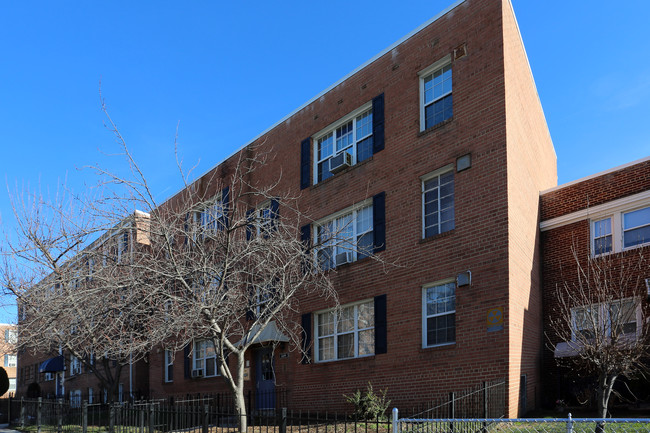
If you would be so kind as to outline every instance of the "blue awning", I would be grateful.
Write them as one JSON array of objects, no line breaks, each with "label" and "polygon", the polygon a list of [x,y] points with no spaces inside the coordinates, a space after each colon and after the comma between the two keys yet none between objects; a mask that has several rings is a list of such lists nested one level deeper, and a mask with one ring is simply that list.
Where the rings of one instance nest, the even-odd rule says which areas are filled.
[{"label": "blue awning", "polygon": [[39,372],[58,372],[64,370],[64,357],[65,356],[62,355],[49,359],[41,363],[39,368]]}]

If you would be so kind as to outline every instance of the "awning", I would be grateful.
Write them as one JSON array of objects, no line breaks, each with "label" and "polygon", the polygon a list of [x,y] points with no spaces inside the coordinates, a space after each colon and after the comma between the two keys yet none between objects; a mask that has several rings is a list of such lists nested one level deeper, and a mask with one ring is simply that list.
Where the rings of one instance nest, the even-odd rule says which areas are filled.
[{"label": "awning", "polygon": [[39,368],[39,372],[58,372],[64,370],[64,357],[65,356],[62,355],[49,359],[41,363]]},{"label": "awning", "polygon": [[578,355],[582,350],[582,343],[573,341],[571,342],[560,342],[555,346],[554,355],[555,358],[561,358],[572,357]]},{"label": "awning", "polygon": [[[264,327],[258,337],[253,340],[252,343],[277,342],[288,342],[289,338],[280,331],[277,327],[275,321],[271,321]],[[259,325],[253,326],[248,334],[248,336],[254,335],[257,331],[259,329]],[[246,337],[235,344],[238,346],[242,344],[246,341]]]}]

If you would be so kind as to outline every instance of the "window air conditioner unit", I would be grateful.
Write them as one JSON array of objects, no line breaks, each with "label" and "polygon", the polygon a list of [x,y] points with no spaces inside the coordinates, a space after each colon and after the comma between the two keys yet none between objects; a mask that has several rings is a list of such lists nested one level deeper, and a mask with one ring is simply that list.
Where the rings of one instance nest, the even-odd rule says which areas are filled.
[{"label": "window air conditioner unit", "polygon": [[352,156],[348,153],[344,151],[333,157],[329,161],[329,169],[332,174],[339,172],[352,165]]},{"label": "window air conditioner unit", "polygon": [[342,264],[349,263],[353,261],[353,257],[351,252],[343,252],[345,253],[340,253],[335,256],[337,266]]},{"label": "window air conditioner unit", "polygon": [[192,378],[202,377],[203,375],[203,369],[193,369],[192,372]]}]

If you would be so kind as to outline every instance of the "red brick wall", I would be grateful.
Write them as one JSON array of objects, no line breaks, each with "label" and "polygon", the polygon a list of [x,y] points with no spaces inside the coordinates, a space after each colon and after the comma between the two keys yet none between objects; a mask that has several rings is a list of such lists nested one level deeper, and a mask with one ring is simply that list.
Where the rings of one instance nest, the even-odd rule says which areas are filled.
[{"label": "red brick wall", "polygon": [[546,220],[591,207],[613,200],[639,193],[650,189],[650,159],[646,159],[640,163],[612,172],[576,183],[551,191],[543,193],[541,197],[542,221]]}]

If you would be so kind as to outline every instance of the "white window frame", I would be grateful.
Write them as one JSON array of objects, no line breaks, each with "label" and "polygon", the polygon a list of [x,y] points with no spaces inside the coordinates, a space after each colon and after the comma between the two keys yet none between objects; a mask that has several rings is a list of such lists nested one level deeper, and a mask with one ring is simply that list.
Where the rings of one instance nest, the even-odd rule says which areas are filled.
[{"label": "white window frame", "polygon": [[[342,253],[347,252],[352,254],[352,262],[359,260],[358,240],[361,236],[373,233],[373,244],[369,247],[372,250],[374,242],[374,212],[372,199],[368,199],[353,206],[340,211],[315,222],[312,227],[312,241],[315,246],[314,251],[314,259],[319,267],[322,265],[318,262],[319,252],[332,247],[332,258],[333,266],[322,270],[337,268],[336,255]],[[358,231],[357,223],[360,213],[367,210],[370,214],[370,228],[363,231]],[[351,227],[352,232],[350,238],[342,238],[338,235],[342,233]],[[326,230],[331,223],[334,236],[328,239]],[[350,217],[350,222],[346,225],[339,226],[345,217]],[[321,230],[323,230],[322,235],[326,242],[321,241]],[[347,239],[353,239],[353,242],[348,242]],[[368,251],[369,256],[373,251]]]},{"label": "white window frame", "polygon": [[70,393],[70,407],[74,408],[78,408],[81,407],[81,400],[82,396],[80,388],[76,390],[71,390]]},{"label": "white window frame", "polygon": [[[194,342],[192,354],[192,366],[193,370],[203,370],[203,377],[214,377],[219,376],[216,347],[214,349],[214,355],[208,356],[206,350],[209,345],[213,345],[213,342],[209,340],[198,340]],[[207,366],[208,362],[214,362],[214,374],[208,375]]]},{"label": "white window frame", "polygon": [[193,235],[193,240],[196,240],[196,236],[197,232],[203,233],[210,232],[217,232],[219,228],[219,220],[224,218],[225,214],[222,193],[216,194],[216,196],[197,207],[192,213]]},{"label": "white window frame", "polygon": [[[641,303],[633,298],[622,298],[622,299],[607,303],[592,304],[574,307],[571,310],[571,319],[572,323],[571,330],[571,341],[575,342],[581,339],[575,334],[578,329],[577,318],[577,312],[588,308],[593,309],[597,317],[593,320],[598,320],[597,326],[603,337],[611,337],[611,330],[612,326],[610,316],[611,304],[634,303],[635,327],[634,337],[637,338],[641,335],[642,316]],[[623,333],[622,336],[627,337],[632,337],[631,333]],[[624,323],[632,323],[631,321]],[[589,330],[587,327],[583,329]],[[588,339],[589,337],[584,337]]]},{"label": "white window frame", "polygon": [[117,245],[117,263],[121,263],[125,255],[129,254],[130,248],[130,238],[129,234],[127,230],[124,230],[118,233],[116,241]]},{"label": "white window frame", "polygon": [[77,375],[78,375],[82,373],[82,365],[80,359],[73,355],[71,355],[70,360],[70,376]]},{"label": "white window frame", "polygon": [[[636,245],[629,246],[625,246],[624,241],[624,235],[626,231],[636,228],[624,229],[624,218],[626,214],[645,209],[650,209],[649,203],[644,203],[643,205],[630,208],[617,209],[613,212],[592,214],[590,220],[590,239],[591,253],[593,257],[630,250],[646,246],[650,244],[650,240]],[[597,253],[595,246],[595,239],[598,238],[595,227],[597,223],[607,219],[611,219],[611,227],[612,247],[611,251],[603,253]],[[649,224],[638,226],[643,227]]]},{"label": "white window frame", "polygon": [[[314,346],[316,363],[320,363],[340,361],[350,359],[367,357],[375,355],[376,343],[375,329],[376,311],[374,311],[374,300],[373,298],[344,305],[338,308],[322,310],[314,313],[314,330],[315,339]],[[339,358],[338,341],[338,336],[353,334],[354,338],[353,345],[354,349],[354,353],[352,357]],[[353,320],[354,322],[352,330],[344,331],[339,332],[340,315],[343,309],[353,308]],[[359,348],[360,344],[359,337],[360,333],[372,331],[373,349],[372,353],[360,354]],[[371,325],[361,328],[359,326],[359,305],[369,305],[372,309]],[[330,359],[320,359],[321,340],[332,338],[333,342],[334,357]],[[329,314],[333,314],[333,333],[324,335],[319,334],[320,329],[319,324],[321,318]]]},{"label": "white window frame", "polygon": [[274,217],[272,214],[271,200],[267,200],[255,208],[253,213],[254,215],[253,221],[251,222],[255,229],[254,231],[255,236],[261,237],[270,230],[273,224]]},{"label": "white window frame", "polygon": [[[453,314],[456,316],[457,309],[456,300],[456,294],[457,290],[455,278],[450,278],[448,279],[440,280],[422,287],[422,348],[427,348],[447,346],[456,344],[457,338],[457,322],[456,317],[454,317],[454,322],[455,336],[454,341],[452,341],[436,344],[429,345],[427,341],[427,334],[428,328],[427,319],[434,317],[439,317]],[[436,287],[447,285],[448,284],[454,284],[454,309],[449,311],[445,311],[441,313],[436,313],[429,315],[427,309],[427,290]]]},{"label": "white window frame", "polygon": [[[338,120],[312,136],[313,150],[313,184],[321,183],[324,179],[319,181],[318,176],[318,165],[335,156],[351,147],[352,165],[357,165],[358,153],[357,146],[364,140],[373,136],[372,129],[373,122],[372,101],[370,101]],[[337,151],[336,147],[337,137],[337,130],[348,123],[352,120],[352,144],[349,145]],[[370,113],[370,133],[357,138],[357,124],[358,118],[369,113]],[[333,134],[332,152],[328,157],[319,158],[319,149],[320,141],[330,134]]]},{"label": "white window frame", "polygon": [[12,344],[16,344],[17,342],[17,330],[13,329],[5,329],[5,343]]},{"label": "white window frame", "polygon": [[[426,231],[425,194],[432,190],[425,190],[425,183],[430,180],[437,177],[439,178],[444,175],[451,173],[453,177],[453,188],[454,190],[452,196],[453,201],[452,205],[454,213],[453,224],[454,222],[454,227],[444,231],[441,231],[440,227],[441,223],[440,218],[441,211],[440,196],[440,185],[437,187],[438,191],[438,212],[439,216],[438,220],[439,230],[439,234],[447,232],[455,229],[455,209],[456,200],[455,181],[456,183],[454,168],[454,164],[450,164],[420,177],[421,183],[421,213],[422,235],[423,239],[427,238]],[[436,236],[435,235],[433,235],[427,237]]]},{"label": "white window frame", "polygon": [[[166,349],[164,351],[164,379],[165,383],[169,383],[173,382],[173,374],[174,356],[173,351]],[[169,371],[170,367],[172,370],[172,376],[170,379]]]},{"label": "white window frame", "polygon": [[621,213],[621,238],[623,245],[623,250],[638,248],[650,244],[650,238],[641,243],[629,246],[625,246],[625,242],[624,237],[626,232],[640,228],[650,226],[650,218],[647,223],[639,226],[632,227],[627,229],[624,227],[625,221],[625,215],[638,211],[644,210],[648,210],[650,213],[650,205],[645,207],[641,207],[636,209],[626,211]]},{"label": "white window frame", "polygon": [[50,381],[54,380],[55,376],[56,375],[52,372],[45,372],[44,375],[44,381]]},{"label": "white window frame", "polygon": [[5,354],[4,359],[4,366],[6,367],[13,368],[17,367],[17,356],[14,354]]},{"label": "white window frame", "polygon": [[16,390],[16,386],[17,384],[15,376],[14,378],[9,378],[9,387],[8,392],[15,392]]},{"label": "white window frame", "polygon": [[[451,54],[449,54],[429,66],[418,73],[419,77],[420,121],[420,132],[429,129],[425,126],[426,118],[425,120],[426,107],[444,98],[453,93],[453,69],[452,72],[452,89],[429,102],[425,104],[425,83],[426,79],[438,71],[448,66],[452,66]],[[429,128],[436,126],[438,124],[429,126]]]}]

